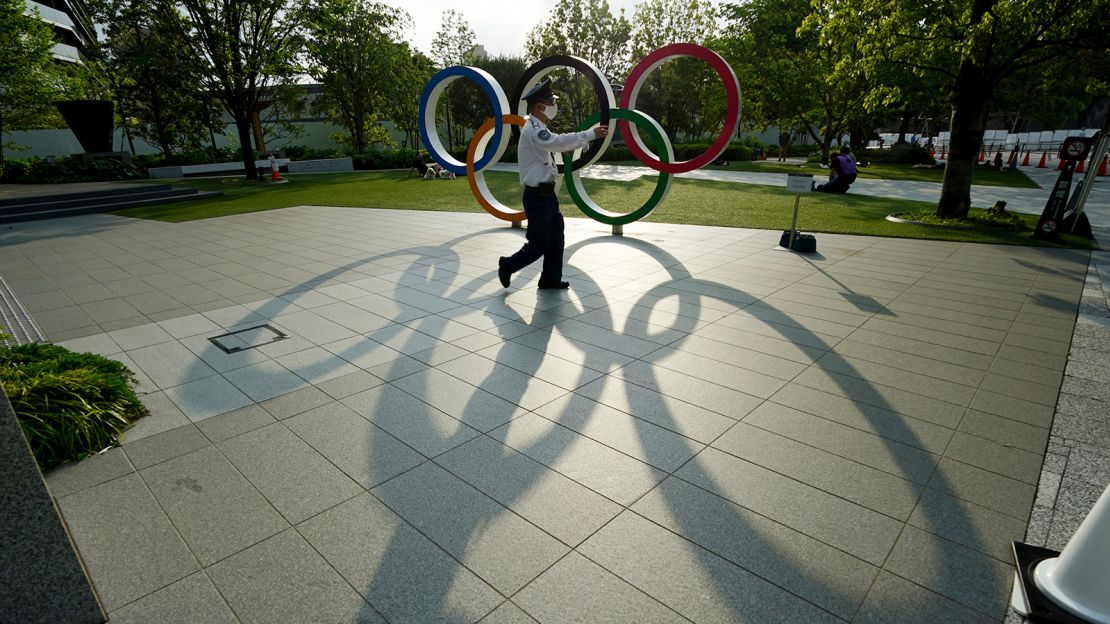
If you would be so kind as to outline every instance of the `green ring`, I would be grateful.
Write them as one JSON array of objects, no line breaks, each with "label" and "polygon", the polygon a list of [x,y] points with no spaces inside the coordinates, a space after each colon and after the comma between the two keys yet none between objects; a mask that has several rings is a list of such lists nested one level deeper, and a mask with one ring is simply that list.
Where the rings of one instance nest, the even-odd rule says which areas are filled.
[{"label": "green ring", "polygon": [[[572,171],[573,154],[568,152],[563,155],[565,165],[564,180],[569,194],[577,207],[588,216],[606,225],[621,225],[634,222],[647,216],[663,201],[669,191],[672,174],[659,173],[657,184],[653,193],[641,207],[627,214],[611,212],[596,205],[582,186],[579,171]],[[645,114],[635,110],[612,108],[609,112],[611,118],[634,122],[651,139],[661,162],[673,162],[673,156],[670,144],[658,123],[653,119]],[[600,111],[587,119],[576,129],[579,131],[585,131],[600,121]]]}]

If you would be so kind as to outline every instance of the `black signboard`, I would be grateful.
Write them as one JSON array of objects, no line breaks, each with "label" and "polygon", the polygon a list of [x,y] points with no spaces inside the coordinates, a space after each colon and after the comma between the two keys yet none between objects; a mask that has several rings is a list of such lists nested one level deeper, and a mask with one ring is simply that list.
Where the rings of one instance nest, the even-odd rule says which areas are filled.
[{"label": "black signboard", "polygon": [[1036,228],[1031,236],[1036,239],[1051,240],[1058,240],[1070,192],[1074,169],[1076,165],[1074,161],[1065,161],[1064,168],[1061,172],[1043,211]]}]

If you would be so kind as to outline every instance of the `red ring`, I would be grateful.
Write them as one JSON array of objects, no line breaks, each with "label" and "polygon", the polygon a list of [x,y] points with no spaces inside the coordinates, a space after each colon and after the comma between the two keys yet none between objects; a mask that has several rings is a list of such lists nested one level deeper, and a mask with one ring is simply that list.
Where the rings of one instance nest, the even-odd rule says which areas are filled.
[{"label": "red ring", "polygon": [[740,112],[740,96],[739,83],[733,70],[721,56],[702,46],[690,43],[679,43],[665,46],[653,52],[639,62],[630,74],[621,97],[620,108],[631,109],[635,106],[634,98],[638,93],[640,82],[661,63],[673,57],[688,56],[700,59],[710,65],[721,78],[726,92],[727,106],[725,121],[720,135],[706,151],[691,160],[668,163],[661,162],[646,150],[635,131],[626,120],[619,120],[618,125],[632,154],[643,164],[657,171],[674,174],[689,172],[704,166],[717,159],[727,146],[737,125]]}]

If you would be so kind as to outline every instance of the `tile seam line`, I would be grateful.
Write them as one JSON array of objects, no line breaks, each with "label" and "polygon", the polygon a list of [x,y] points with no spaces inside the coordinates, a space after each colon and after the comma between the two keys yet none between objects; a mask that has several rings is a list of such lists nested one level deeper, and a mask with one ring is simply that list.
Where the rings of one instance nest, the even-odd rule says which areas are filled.
[{"label": "tile seam line", "polygon": [[[153,492],[146,480],[142,475],[140,470],[136,469],[128,456],[124,453],[136,476],[146,492],[158,507],[159,510],[173,529],[177,537],[185,547],[193,558],[194,562],[197,566],[197,570],[173,582],[175,583],[194,574],[198,571],[203,573],[206,578],[216,591],[220,598],[236,620],[242,622],[242,618],[233,607],[207,570],[207,567],[202,564],[200,558],[181,532],[177,524],[166,510],[164,505]],[[152,591],[137,599],[130,604],[140,599],[145,598],[156,592]],[[170,583],[154,591],[159,591],[174,583]],[[203,450],[204,449],[199,449],[193,453]],[[235,468],[234,463],[231,467]],[[254,487],[252,482],[251,487]]]},{"label": "tile seam line", "polygon": [[[677,474],[683,468],[692,462],[714,442],[720,439],[740,421],[737,421],[708,444],[681,464],[650,488],[626,506],[625,511],[633,514],[673,534],[696,548],[700,548],[777,588],[791,595],[821,611],[828,613],[839,620],[845,620],[807,598],[752,570],[738,562],[696,542],[692,539],[656,522],[634,510],[634,506],[651,493],[659,489],[663,483],[672,478],[747,511],[775,525],[814,541],[854,559],[879,570],[879,567],[835,545],[831,544],[751,508],[736,502],[718,493],[703,487],[699,484],[688,481]],[[622,514],[618,513],[578,545],[582,545]]]}]

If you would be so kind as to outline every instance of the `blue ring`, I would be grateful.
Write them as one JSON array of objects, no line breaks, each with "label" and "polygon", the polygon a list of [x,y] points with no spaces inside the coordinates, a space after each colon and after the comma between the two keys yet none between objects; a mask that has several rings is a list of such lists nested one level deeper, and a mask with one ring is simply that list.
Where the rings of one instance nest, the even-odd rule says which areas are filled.
[{"label": "blue ring", "polygon": [[[481,74],[473,68],[465,66],[451,66],[440,71],[431,78],[422,93],[419,110],[418,126],[421,137],[431,157],[444,168],[457,175],[466,175],[466,164],[456,160],[448,154],[440,154],[435,146],[440,141],[433,142],[430,137],[425,118],[430,96],[440,82],[452,78],[468,78],[480,86],[485,93],[493,108],[492,118],[501,119],[505,112],[501,108],[495,87]],[[501,144],[503,136],[503,124],[495,124],[493,135],[483,157],[474,164],[474,170],[481,170],[488,166],[498,152],[496,146]]]}]

